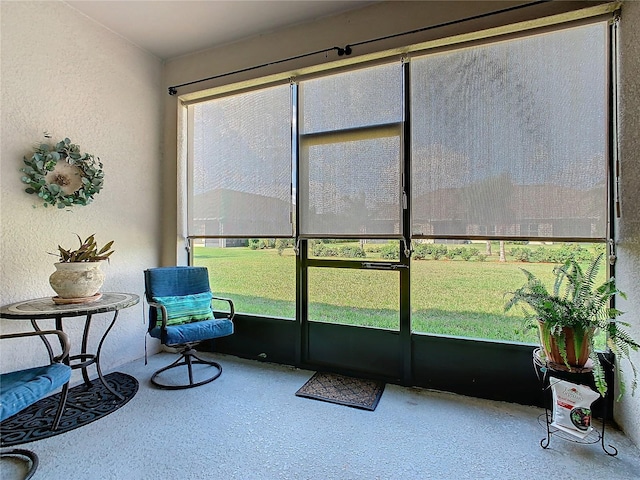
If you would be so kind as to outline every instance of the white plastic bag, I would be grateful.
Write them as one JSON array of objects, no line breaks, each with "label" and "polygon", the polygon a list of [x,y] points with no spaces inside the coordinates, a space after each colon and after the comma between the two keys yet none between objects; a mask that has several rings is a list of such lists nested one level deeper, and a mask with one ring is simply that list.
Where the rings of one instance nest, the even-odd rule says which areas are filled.
[{"label": "white plastic bag", "polygon": [[600,395],[587,386],[574,384],[554,377],[550,377],[550,385],[552,390],[553,402],[553,416],[551,425],[563,431],[582,439],[586,437],[592,429],[591,422],[592,416],[591,405]]}]

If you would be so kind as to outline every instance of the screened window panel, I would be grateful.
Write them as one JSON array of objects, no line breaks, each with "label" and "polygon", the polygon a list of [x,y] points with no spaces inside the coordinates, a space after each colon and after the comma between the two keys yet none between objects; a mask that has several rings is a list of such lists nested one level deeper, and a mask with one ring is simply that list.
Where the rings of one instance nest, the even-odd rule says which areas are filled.
[{"label": "screened window panel", "polygon": [[341,237],[352,236],[360,238],[379,237],[385,238],[399,236],[402,231],[402,115],[403,111],[402,66],[397,63],[341,73],[300,83],[300,170],[298,191],[300,206],[299,235],[310,237]]},{"label": "screened window panel", "polygon": [[191,169],[189,205],[189,235],[264,237],[293,236],[291,217],[292,205],[291,95],[289,84],[190,105],[193,131],[190,145]]},{"label": "screened window panel", "polygon": [[490,232],[493,237],[607,238],[607,97],[607,23],[598,23],[524,38],[411,59],[412,236],[485,236]]},{"label": "screened window panel", "polygon": [[386,65],[360,69],[302,82],[300,86],[303,102],[301,112],[301,133],[306,134],[393,123],[402,121],[402,65],[395,63]]}]

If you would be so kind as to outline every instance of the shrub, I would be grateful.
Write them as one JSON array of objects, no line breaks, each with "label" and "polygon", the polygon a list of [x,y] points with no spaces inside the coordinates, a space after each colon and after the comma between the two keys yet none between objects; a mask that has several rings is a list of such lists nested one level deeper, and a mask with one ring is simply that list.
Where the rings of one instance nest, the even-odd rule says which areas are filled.
[{"label": "shrub", "polygon": [[343,246],[339,248],[339,253],[341,257],[350,258],[365,258],[366,254],[363,248],[359,246]]},{"label": "shrub", "polygon": [[381,258],[389,260],[395,260],[399,259],[399,243],[395,242],[389,242],[381,247],[380,250]]},{"label": "shrub", "polygon": [[282,255],[285,248],[288,248],[293,247],[294,240],[292,239],[278,239],[276,240],[275,241],[275,247],[278,251],[278,255]]},{"label": "shrub", "polygon": [[432,250],[432,256],[434,260],[438,260],[444,256],[446,256],[448,251],[446,245],[437,244],[439,245],[434,244],[434,248]]},{"label": "shrub", "polygon": [[427,252],[426,254],[428,244],[418,244],[414,246],[412,257],[415,260],[422,260],[426,258]]},{"label": "shrub", "polygon": [[532,252],[530,248],[524,247],[516,247],[511,249],[507,252],[509,256],[513,257],[514,261],[527,262],[531,261]]},{"label": "shrub", "polygon": [[444,255],[446,258],[451,260],[455,258],[459,253],[459,247],[453,247],[448,249]]},{"label": "shrub", "polygon": [[462,259],[466,261],[470,261],[471,259],[479,254],[479,250],[476,248],[472,247],[470,248],[463,248],[461,254],[459,255],[463,258]]},{"label": "shrub", "polygon": [[249,239],[249,241],[248,245],[250,249],[255,250],[260,248],[264,248],[259,246],[261,241],[262,240],[256,239]]},{"label": "shrub", "polygon": [[604,252],[604,244],[601,249],[596,248],[595,253],[589,249],[577,244],[565,244],[556,249],[539,246],[534,249],[526,247],[514,247],[507,252],[515,261],[526,262],[551,263],[564,263],[570,260],[574,260],[580,262],[591,262],[600,251]]},{"label": "shrub", "polygon": [[336,247],[327,245],[323,243],[315,243],[312,248],[313,255],[319,257],[338,257],[338,250]]},{"label": "shrub", "polygon": [[355,258],[366,258],[366,253],[363,248],[356,244],[350,245],[329,245],[319,241],[315,241],[312,244],[312,252],[315,257],[332,257]]}]

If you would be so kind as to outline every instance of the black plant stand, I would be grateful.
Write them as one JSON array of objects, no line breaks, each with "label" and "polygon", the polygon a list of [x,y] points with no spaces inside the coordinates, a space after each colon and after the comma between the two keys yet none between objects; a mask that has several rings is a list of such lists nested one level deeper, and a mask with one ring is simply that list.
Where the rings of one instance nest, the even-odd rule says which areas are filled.
[{"label": "black plant stand", "polygon": [[550,374],[558,378],[574,383],[577,381],[584,384],[591,383],[588,379],[584,378],[582,383],[583,377],[591,377],[592,370],[588,365],[581,369],[572,369],[571,371],[562,365],[552,364],[541,357],[540,347],[533,352],[533,361],[535,370],[542,387],[544,397],[543,401],[545,408],[545,412],[539,416],[539,421],[542,426],[546,428],[546,436],[540,442],[541,447],[545,449],[549,447],[552,436],[556,436],[570,442],[582,444],[593,444],[600,443],[603,450],[606,454],[612,457],[618,455],[618,450],[610,444],[605,445],[605,434],[607,415],[607,403],[606,398],[595,401],[602,401],[602,429],[599,431],[594,427],[585,438],[581,439],[554,427],[551,425],[553,408],[552,403],[552,397],[549,392],[550,388]]}]

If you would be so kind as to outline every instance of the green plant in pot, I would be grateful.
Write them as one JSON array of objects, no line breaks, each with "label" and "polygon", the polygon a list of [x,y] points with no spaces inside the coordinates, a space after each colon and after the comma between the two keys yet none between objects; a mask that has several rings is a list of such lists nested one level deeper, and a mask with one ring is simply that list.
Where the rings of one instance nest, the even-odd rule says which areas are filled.
[{"label": "green plant in pot", "polygon": [[[551,291],[533,274],[525,269],[521,269],[526,277],[526,283],[514,292],[509,292],[512,296],[505,305],[505,312],[519,304],[525,304],[524,312],[527,320],[539,330],[541,346],[547,361],[570,371],[579,371],[586,366],[592,368],[595,385],[601,396],[605,395],[608,388],[603,368],[594,345],[594,339],[599,331],[604,331],[607,336],[607,345],[616,356],[615,377],[618,383],[620,397],[625,391],[625,385],[621,377],[620,363],[624,358],[630,363],[633,373],[632,394],[637,386],[637,371],[629,356],[630,350],[638,350],[640,346],[623,327],[630,325],[615,319],[624,313],[610,306],[611,299],[616,295],[626,299],[626,295],[617,288],[613,276],[597,287],[596,278],[605,254],[599,254],[584,270],[577,261],[572,259],[554,268],[555,281]],[[586,365],[590,358],[593,365]]]},{"label": "green plant in pot", "polygon": [[78,234],[79,247],[75,249],[68,249],[58,246],[58,253],[52,255],[59,256],[59,262],[55,264],[56,270],[49,278],[50,285],[58,295],[53,299],[58,303],[81,303],[95,300],[100,297],[99,291],[104,281],[104,274],[100,269],[101,262],[108,259],[113,253],[112,246],[114,242],[110,241],[100,248],[96,242],[93,234],[83,240]]}]

